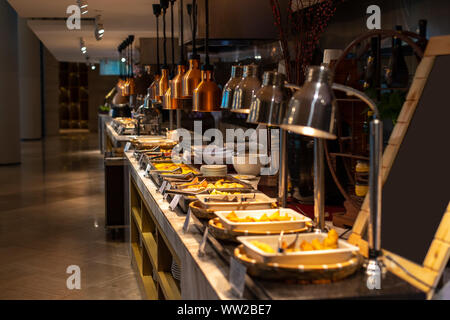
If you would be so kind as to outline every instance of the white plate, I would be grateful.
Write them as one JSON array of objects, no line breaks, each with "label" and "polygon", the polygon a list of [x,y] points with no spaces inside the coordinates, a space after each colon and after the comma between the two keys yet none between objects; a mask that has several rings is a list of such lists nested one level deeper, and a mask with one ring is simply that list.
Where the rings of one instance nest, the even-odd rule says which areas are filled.
[{"label": "white plate", "polygon": [[[255,240],[270,245],[275,251],[277,250],[279,235],[273,236],[258,236],[238,237],[237,239],[245,246],[247,255],[259,262],[301,265],[322,265],[342,263],[352,258],[352,256],[359,252],[359,248],[350,244],[347,241],[339,239],[337,249],[307,251],[303,251],[288,253],[267,253],[250,243]],[[310,242],[314,239],[318,238],[322,241],[327,237],[327,233],[305,233],[299,235],[297,246],[304,240]],[[296,234],[291,234],[290,235],[286,235],[282,238],[288,243],[291,243],[295,238]]]},{"label": "white plate", "polygon": [[273,232],[303,229],[307,222],[311,221],[311,219],[289,208],[281,208],[279,209],[247,210],[242,210],[234,211],[239,218],[244,218],[248,216],[258,219],[265,214],[269,216],[278,211],[280,211],[280,215],[284,216],[286,213],[296,220],[285,221],[263,222],[233,222],[225,218],[233,211],[216,211],[215,213],[219,218],[223,224],[225,229],[232,230],[236,229],[242,231]]}]

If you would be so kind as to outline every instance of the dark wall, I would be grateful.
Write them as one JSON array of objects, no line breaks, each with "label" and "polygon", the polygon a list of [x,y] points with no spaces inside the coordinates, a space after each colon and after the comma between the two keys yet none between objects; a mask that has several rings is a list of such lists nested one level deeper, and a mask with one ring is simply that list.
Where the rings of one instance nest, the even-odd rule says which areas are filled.
[{"label": "dark wall", "polygon": [[98,110],[99,106],[103,104],[105,96],[116,84],[118,77],[116,76],[101,76],[99,73],[99,69],[98,67],[94,70],[89,70],[88,75],[89,104],[89,130],[92,132],[98,132]]},{"label": "dark wall", "polygon": [[44,62],[44,92],[45,114],[45,135],[50,136],[59,135],[59,63],[46,47],[43,48]]},{"label": "dark wall", "polygon": [[447,0],[435,0],[431,1],[427,0],[353,0],[349,1],[345,1],[337,6],[337,10],[320,42],[321,49],[328,48],[343,49],[357,36],[367,31],[366,20],[370,16],[366,14],[367,7],[371,5],[378,5],[381,10],[381,29],[393,29],[397,25],[402,25],[404,31],[405,29],[416,33],[419,19],[424,19],[428,20],[428,37],[446,34],[450,34],[450,21],[448,14],[450,7],[450,2]]}]

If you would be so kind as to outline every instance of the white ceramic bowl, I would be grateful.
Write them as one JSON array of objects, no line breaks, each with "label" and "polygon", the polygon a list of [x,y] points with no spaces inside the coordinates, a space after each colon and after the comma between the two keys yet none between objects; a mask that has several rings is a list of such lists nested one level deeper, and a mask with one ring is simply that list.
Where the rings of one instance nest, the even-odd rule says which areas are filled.
[{"label": "white ceramic bowl", "polygon": [[262,165],[258,154],[247,154],[247,153],[243,155],[237,155],[233,157],[233,164],[234,168],[239,175],[256,175],[254,176],[260,175],[260,171],[262,167]]}]

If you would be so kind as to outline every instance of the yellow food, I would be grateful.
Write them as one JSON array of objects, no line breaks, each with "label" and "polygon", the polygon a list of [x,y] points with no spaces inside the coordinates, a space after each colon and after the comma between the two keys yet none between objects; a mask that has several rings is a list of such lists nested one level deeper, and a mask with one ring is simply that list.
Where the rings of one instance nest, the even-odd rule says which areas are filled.
[{"label": "yellow food", "polygon": [[234,211],[230,212],[230,214],[228,214],[226,218],[231,221],[239,223],[244,222],[265,222],[286,221],[291,221],[296,219],[290,216],[286,213],[283,217],[280,213],[278,209],[277,211],[269,216],[266,215],[268,214],[264,214],[259,218],[257,219],[253,217],[247,216],[244,218],[239,218]]},{"label": "yellow food", "polygon": [[[332,228],[328,233],[327,237],[321,242],[317,237],[310,242],[304,240],[301,242],[299,248],[287,249],[288,244],[284,240],[282,244],[282,248],[286,249],[286,252],[312,251],[319,250],[338,249],[338,236],[337,232]],[[270,245],[257,241],[251,241],[252,244],[256,246],[263,251],[269,253],[274,253],[275,251]]]},{"label": "yellow food", "polygon": [[214,195],[237,195],[242,193],[239,192],[230,192],[220,191],[215,189],[209,194]]},{"label": "yellow food", "polygon": [[[224,182],[225,180],[224,179],[220,179],[215,183],[208,183],[205,179],[202,183],[198,183],[198,180],[196,180],[192,181],[196,183],[187,183],[183,185],[179,186],[182,188],[189,189],[203,189],[234,188],[244,188],[244,185],[238,183],[230,182]],[[222,193],[216,193],[219,194],[224,194]]]},{"label": "yellow food", "polygon": [[[188,166],[184,164],[168,163],[153,163],[154,167],[159,171],[172,171],[176,169],[181,168],[182,170],[181,174],[195,173],[197,173]],[[162,173],[164,175],[169,174],[171,173]]]},{"label": "yellow food", "polygon": [[267,253],[275,253],[274,249],[269,245],[265,243],[258,241],[254,240],[250,242],[250,243],[258,248],[263,251]]},{"label": "yellow food", "polygon": [[[304,241],[300,244],[300,251],[322,250],[334,249],[338,248],[338,237],[339,239],[337,232],[333,229],[332,229],[328,232],[327,236],[322,242],[317,238],[311,241],[311,243]],[[298,252],[298,249],[293,250]]]}]

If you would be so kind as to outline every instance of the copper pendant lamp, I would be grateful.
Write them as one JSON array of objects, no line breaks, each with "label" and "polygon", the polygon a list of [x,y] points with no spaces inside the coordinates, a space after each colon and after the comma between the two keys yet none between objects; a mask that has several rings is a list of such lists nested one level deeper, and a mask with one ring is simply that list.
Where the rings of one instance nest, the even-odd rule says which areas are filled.
[{"label": "copper pendant lamp", "polygon": [[[173,84],[175,78],[171,80],[170,79],[168,84],[169,84],[168,88],[165,93],[163,103],[163,108],[167,110],[171,110],[182,109],[183,106],[182,101],[178,101],[178,100],[173,98],[172,90]],[[171,27],[172,59],[172,67],[175,66],[174,42],[174,19],[173,8],[175,0],[170,0],[171,10]]]},{"label": "copper pendant lamp", "polygon": [[184,53],[184,23],[183,4],[183,0],[180,0],[180,4],[179,6],[180,10],[179,15],[180,13],[180,38],[181,42],[180,51],[180,61],[177,67],[177,74],[173,79],[170,86],[172,98],[175,99],[182,99],[186,100],[182,93],[182,82],[183,78],[186,73],[186,69]]},{"label": "copper pendant lamp", "polygon": [[159,17],[161,14],[161,6],[158,4],[153,4],[153,12],[156,18],[156,49],[157,67],[153,82],[151,84],[149,88],[150,90],[150,98],[152,101],[152,105],[162,103],[162,100],[158,98],[159,89],[158,88],[160,77],[160,71],[161,73],[160,66],[159,43]]},{"label": "copper pendant lamp", "polygon": [[164,64],[161,69],[161,77],[159,81],[158,90],[158,97],[162,100],[169,86],[169,69],[167,63],[167,49],[166,26],[166,13],[168,6],[168,0],[161,0],[160,3],[162,9],[163,21],[163,34]]},{"label": "copper pendant lamp", "polygon": [[189,99],[193,97],[193,93],[195,88],[199,85],[202,80],[201,72],[200,67],[200,57],[197,53],[196,44],[197,22],[197,4],[196,0],[192,0],[192,14],[193,18],[192,35],[192,43],[193,49],[192,54],[189,60],[189,69],[184,76],[182,80],[182,98]]},{"label": "copper pendant lamp", "polygon": [[129,49],[129,95],[135,95],[136,92],[135,87],[134,73],[133,66],[133,47],[134,37],[135,36],[131,35],[128,37]]},{"label": "copper pendant lamp", "polygon": [[202,68],[202,81],[194,91],[193,100],[193,111],[202,112],[209,112],[220,111],[221,99],[221,91],[213,79],[213,67],[210,63],[209,58],[209,0],[205,0],[205,24],[206,28],[205,45],[205,64]]}]

